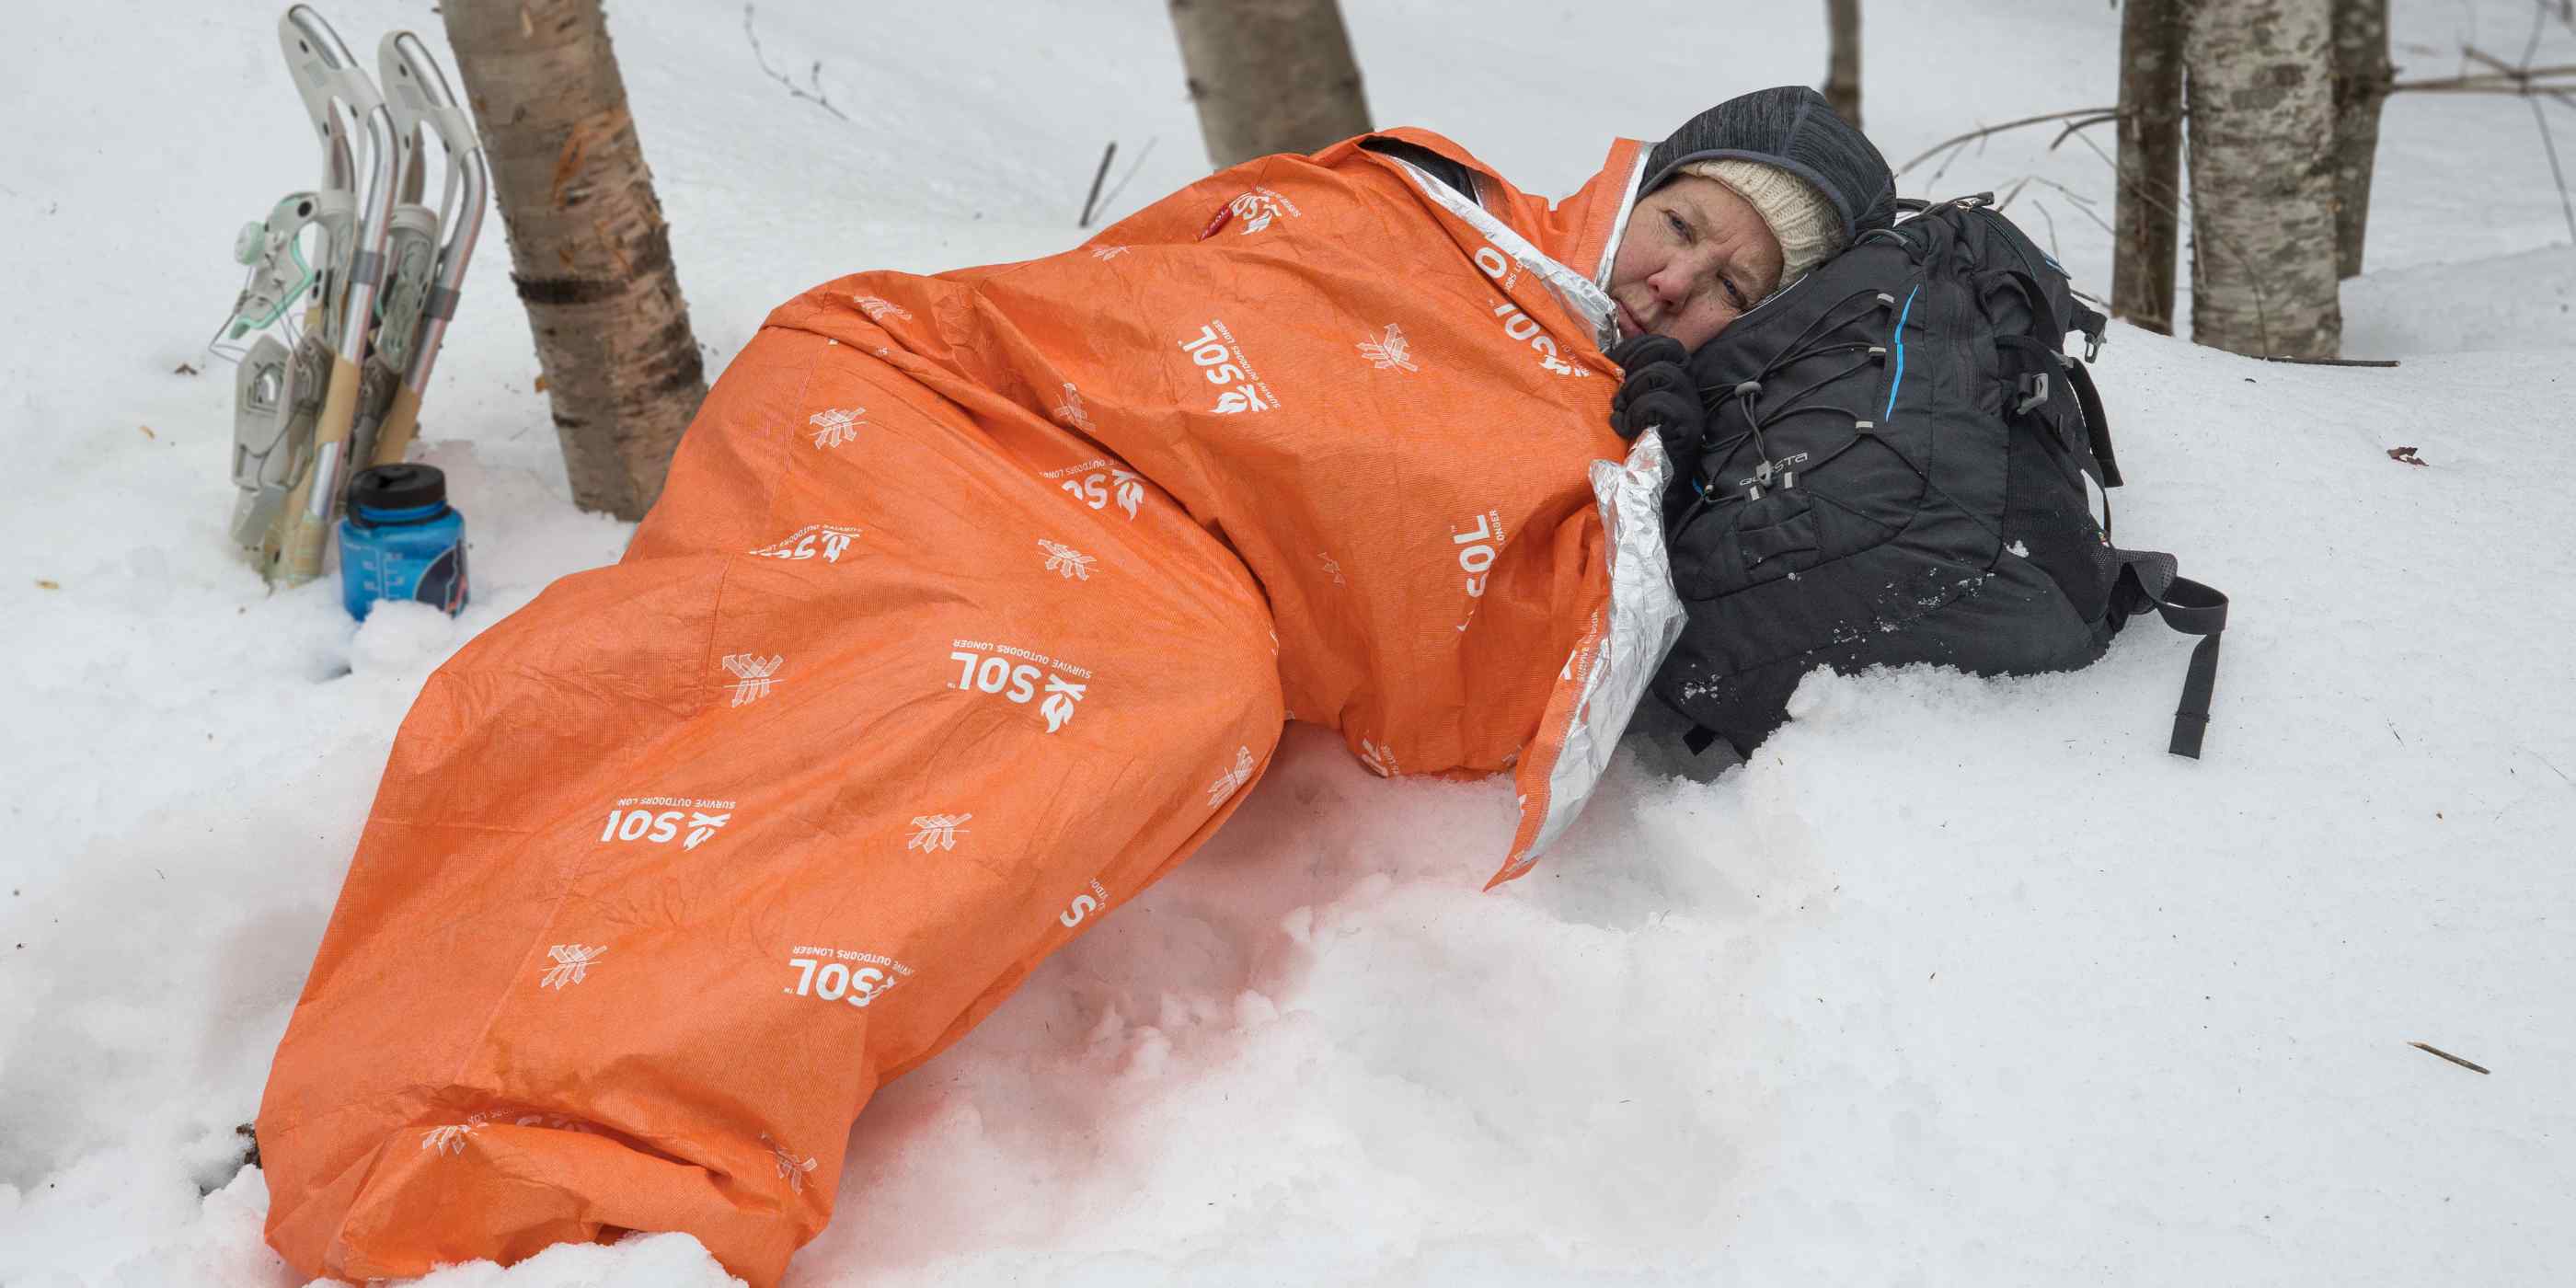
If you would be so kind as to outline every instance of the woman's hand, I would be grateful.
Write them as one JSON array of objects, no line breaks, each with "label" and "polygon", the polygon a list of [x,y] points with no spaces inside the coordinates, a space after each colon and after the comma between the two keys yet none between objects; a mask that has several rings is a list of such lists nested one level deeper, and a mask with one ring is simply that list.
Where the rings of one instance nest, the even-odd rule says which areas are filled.
[{"label": "woman's hand", "polygon": [[1624,438],[1633,439],[1650,427],[1658,431],[1678,474],[1696,465],[1696,451],[1706,425],[1706,412],[1696,383],[1685,368],[1690,355],[1678,341],[1660,334],[1647,334],[1623,341],[1606,354],[1627,373],[1615,396],[1609,424]]}]

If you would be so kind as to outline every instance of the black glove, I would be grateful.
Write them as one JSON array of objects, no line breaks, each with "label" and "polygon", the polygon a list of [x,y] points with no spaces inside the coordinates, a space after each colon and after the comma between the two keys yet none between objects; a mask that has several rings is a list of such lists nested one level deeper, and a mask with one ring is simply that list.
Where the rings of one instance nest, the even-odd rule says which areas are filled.
[{"label": "black glove", "polygon": [[1690,355],[1678,341],[1660,334],[1646,334],[1621,342],[1606,355],[1627,373],[1614,398],[1610,424],[1623,438],[1632,439],[1649,427],[1657,428],[1678,475],[1696,464],[1696,451],[1706,426],[1706,414],[1696,382],[1685,368]]}]

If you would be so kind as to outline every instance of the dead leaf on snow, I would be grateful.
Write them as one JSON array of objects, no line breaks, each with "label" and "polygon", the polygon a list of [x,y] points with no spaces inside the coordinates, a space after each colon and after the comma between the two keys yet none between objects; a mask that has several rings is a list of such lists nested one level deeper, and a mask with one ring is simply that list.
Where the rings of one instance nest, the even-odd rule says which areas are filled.
[{"label": "dead leaf on snow", "polygon": [[157,440],[157,434],[147,425],[137,426],[148,438]]},{"label": "dead leaf on snow", "polygon": [[37,579],[35,584],[41,589],[50,590],[58,590],[62,588],[59,583],[48,579]]},{"label": "dead leaf on snow", "polygon": [[2429,463],[2418,458],[2416,454],[2417,449],[2412,446],[2402,446],[2388,449],[2387,454],[2393,460],[2420,467],[2428,467]]}]

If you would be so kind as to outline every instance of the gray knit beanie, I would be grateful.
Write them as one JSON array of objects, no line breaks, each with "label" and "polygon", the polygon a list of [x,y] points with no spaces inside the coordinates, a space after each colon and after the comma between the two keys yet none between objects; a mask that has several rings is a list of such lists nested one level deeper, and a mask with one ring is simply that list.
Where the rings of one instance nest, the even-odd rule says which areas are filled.
[{"label": "gray knit beanie", "polygon": [[1728,181],[1722,170],[1710,176],[1746,197],[1759,210],[1784,247],[1784,285],[1870,229],[1889,226],[1896,212],[1894,180],[1883,157],[1864,135],[1844,121],[1812,86],[1790,85],[1755,91],[1723,102],[1690,119],[1647,154],[1641,193],[1653,191],[1677,173],[1710,173],[1697,168],[1703,162],[1747,162],[1803,180],[1804,191],[1823,199],[1827,229],[1821,252],[1806,251],[1804,201],[1784,196],[1775,202],[1755,190],[1771,186],[1767,175],[1741,183]]},{"label": "gray knit beanie", "polygon": [[1843,221],[1829,200],[1809,182],[1780,167],[1744,158],[1686,162],[1678,167],[1683,173],[1714,181],[1745,199],[1757,212],[1781,246],[1783,261],[1779,285],[1784,287],[1842,248],[1844,241]]}]

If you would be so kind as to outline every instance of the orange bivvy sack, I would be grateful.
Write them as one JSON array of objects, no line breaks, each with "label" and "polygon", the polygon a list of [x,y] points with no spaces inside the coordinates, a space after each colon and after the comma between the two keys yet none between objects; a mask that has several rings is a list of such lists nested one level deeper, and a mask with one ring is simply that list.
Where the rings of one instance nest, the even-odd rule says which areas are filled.
[{"label": "orange bivvy sack", "polygon": [[1218,173],[1054,258],[927,277],[877,272],[841,278],[780,306],[715,386],[621,563],[562,579],[439,668],[404,721],[331,922],[276,1058],[258,1119],[273,1246],[301,1271],[363,1280],[634,1231],[689,1231],[735,1274],[769,1285],[830,1217],[848,1129],[875,1089],[961,1037],[1043,959],[1192,853],[1261,776],[1286,718],[1332,726],[1379,773],[1515,771],[1523,820],[1495,881],[1518,875],[1573,816],[1678,624],[1655,515],[1665,464],[1651,434],[1631,452],[1604,424],[1618,372],[1602,355],[1608,305],[1594,281],[1636,182],[1639,145],[1623,141],[1588,188],[1554,208],[1516,192],[1445,140],[1409,130],[1391,137],[1473,171],[1474,198],[1358,141]]}]

